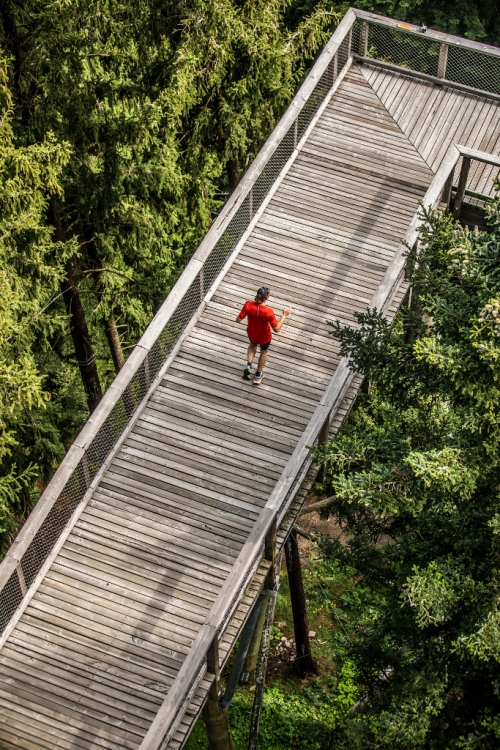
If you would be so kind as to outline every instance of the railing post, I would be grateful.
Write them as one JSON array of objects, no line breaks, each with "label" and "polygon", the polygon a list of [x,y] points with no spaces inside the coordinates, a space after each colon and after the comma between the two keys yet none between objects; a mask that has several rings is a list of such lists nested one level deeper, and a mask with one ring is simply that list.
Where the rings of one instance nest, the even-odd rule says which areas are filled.
[{"label": "railing post", "polygon": [[452,191],[454,172],[454,168],[450,173],[450,174],[446,182],[443,190],[441,202],[446,204],[446,210],[448,211],[450,210],[450,206]]},{"label": "railing post", "polygon": [[453,206],[453,218],[458,219],[460,215],[462,204],[464,199],[468,176],[471,163],[471,158],[464,156],[461,169],[457,191]]},{"label": "railing post", "polygon": [[202,266],[199,272],[200,290],[200,302],[203,302],[205,290],[204,287],[204,267]]},{"label": "railing post", "polygon": [[249,192],[249,224],[253,218],[254,213],[253,208],[253,185]]},{"label": "railing post", "polygon": [[20,587],[22,594],[23,598],[25,596],[27,592],[27,588],[25,579],[20,562],[18,562],[16,568],[18,578]]},{"label": "railing post", "polygon": [[295,147],[296,148],[298,140],[298,114],[294,122],[294,143],[293,145],[295,151]]},{"label": "railing post", "polygon": [[[331,415],[329,414],[322,427],[318,435],[318,445],[323,445],[329,442],[329,437],[331,422]],[[326,467],[324,463],[320,469],[319,475],[319,479],[322,484],[326,481]]]},{"label": "railing post", "polygon": [[276,556],[277,534],[277,517],[275,515],[265,539],[265,551],[264,555],[265,559],[271,561],[271,565],[267,575],[265,585],[264,583],[265,588],[270,589],[274,588],[277,573],[276,568]]},{"label": "railing post", "polygon": [[438,63],[438,70],[437,74],[439,78],[446,78],[447,63],[448,57],[448,44],[444,43],[441,43],[440,47]]},{"label": "railing post", "polygon": [[368,52],[369,23],[366,21],[362,21],[360,25],[359,53],[362,57],[366,57]]},{"label": "railing post", "polygon": [[350,29],[349,28],[348,41],[348,45],[347,54],[348,58],[351,56],[352,52],[352,25]]},{"label": "railing post", "polygon": [[333,86],[338,76],[338,52],[336,52],[333,58],[332,65],[332,86]]},{"label": "railing post", "polygon": [[230,729],[227,709],[222,708],[219,704],[220,688],[220,675],[219,642],[218,635],[216,634],[207,652],[207,671],[215,676],[209,692],[208,698],[202,711],[208,737],[210,750],[235,750],[235,746]]}]

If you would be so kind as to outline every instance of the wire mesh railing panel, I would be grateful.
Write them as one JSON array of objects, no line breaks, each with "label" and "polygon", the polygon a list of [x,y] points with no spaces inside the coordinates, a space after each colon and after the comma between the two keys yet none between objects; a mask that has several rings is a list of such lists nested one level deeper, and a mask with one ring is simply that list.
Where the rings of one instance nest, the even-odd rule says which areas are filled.
[{"label": "wire mesh railing panel", "polygon": [[315,88],[301,110],[298,117],[298,137],[301,138],[304,134],[332,85],[332,75],[330,70],[327,66],[327,68],[319,80]]},{"label": "wire mesh railing panel", "polygon": [[254,211],[260,207],[283,168],[291,156],[293,152],[299,137],[296,132],[295,123],[293,123],[284,136],[266,165],[255,182],[252,190],[254,206]]},{"label": "wire mesh railing panel", "polygon": [[[338,74],[340,72],[347,62],[350,55],[350,43],[351,45],[350,34],[341,42],[337,54],[337,64],[336,66]],[[334,64],[334,60],[332,60],[329,65],[330,69]],[[332,84],[336,78],[332,77]]]},{"label": "wire mesh railing panel", "polygon": [[220,238],[205,261],[203,271],[203,283],[204,292],[205,294],[214,282],[224,266],[227,259],[238,243],[247,228],[256,209],[252,195],[248,194],[243,201]]},{"label": "wire mesh railing panel", "polygon": [[4,630],[11,618],[23,599],[23,593],[19,582],[19,578],[16,569],[14,571],[7,581],[7,582],[0,592],[0,634]]},{"label": "wire mesh railing panel", "polygon": [[[376,24],[370,22],[369,27],[367,46],[367,55],[375,59],[422,72],[437,77],[440,48],[439,42],[428,38],[423,34],[419,35],[406,31]],[[358,31],[357,47],[353,48],[362,55],[363,51],[360,46],[361,35]]]},{"label": "wire mesh railing panel", "polygon": [[500,94],[500,57],[496,57],[449,44],[446,74],[446,78],[451,81],[489,92]]},{"label": "wire mesh railing panel", "polygon": [[27,587],[31,586],[36,576],[52,550],[75,510],[85,494],[88,484],[88,478],[84,463],[85,456],[73,472],[56,501],[39,528],[23,556],[21,562],[21,566]]}]

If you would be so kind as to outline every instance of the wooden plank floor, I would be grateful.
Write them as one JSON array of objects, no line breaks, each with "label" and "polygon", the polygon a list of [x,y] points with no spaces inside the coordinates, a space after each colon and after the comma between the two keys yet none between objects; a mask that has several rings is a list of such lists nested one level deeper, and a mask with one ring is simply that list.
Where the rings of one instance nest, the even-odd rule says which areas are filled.
[{"label": "wooden plank floor", "polygon": [[[425,159],[374,90],[369,71],[351,68],[199,321],[193,329],[100,484],[0,654],[0,748],[137,748],[146,732],[259,513],[263,507],[338,364],[338,347],[328,332],[327,319],[353,323],[355,312],[366,309],[432,177],[435,163]],[[278,312],[286,303],[293,306],[293,316],[273,341],[263,383],[257,388],[240,378],[246,359],[246,331],[234,323],[241,306],[264,283],[272,288],[272,305]],[[230,625],[222,654],[227,656],[258,586],[258,580]],[[172,746],[180,747],[202,704],[206,685],[201,685]],[[355,387],[346,398],[344,417],[355,395]],[[400,86],[414,85],[402,77]]]},{"label": "wooden plank floor", "polygon": [[[362,73],[378,96],[381,102],[432,170],[436,172],[449,146],[454,143],[496,155],[500,155],[500,102],[474,94],[459,91],[451,87],[439,86],[398,73],[379,69],[374,65],[362,65]],[[468,181],[468,188],[492,195],[494,180],[498,178],[500,169],[473,161]],[[455,185],[458,181],[459,164],[455,176]]]}]

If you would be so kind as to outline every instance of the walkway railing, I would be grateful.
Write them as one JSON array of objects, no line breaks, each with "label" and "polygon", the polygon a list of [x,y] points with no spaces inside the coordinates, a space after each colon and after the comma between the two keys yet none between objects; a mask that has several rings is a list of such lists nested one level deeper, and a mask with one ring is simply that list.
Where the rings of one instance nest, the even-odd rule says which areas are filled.
[{"label": "walkway railing", "polygon": [[[486,59],[489,71],[500,71],[500,52],[484,45],[429,31],[424,35],[415,27],[352,9],[347,12],[288,109],[222,211],[164,303],[67,454],[0,566],[0,647],[5,640],[101,478],[179,348],[184,337],[194,325],[267,204],[276,186],[297,154],[300,145],[331,96],[332,89],[349,67],[354,52],[371,61],[384,57],[384,65],[409,65],[433,79],[456,81],[463,87],[472,84],[499,98],[500,89],[491,74],[480,76],[476,69]],[[273,555],[273,537],[309,464],[309,447],[323,434],[353,380],[348,361],[343,359],[239,556],[142,745],[142,750],[167,747],[198,683],[207,670],[207,655],[215,653],[218,641],[262,557]],[[403,277],[405,257],[403,244],[369,305],[384,312]],[[455,167],[461,152],[448,153],[423,202],[430,206],[439,204],[451,166]],[[411,245],[415,241],[419,220],[415,216],[405,240]],[[439,61],[443,44],[447,44],[447,65]],[[461,84],[467,73],[469,83]]]}]

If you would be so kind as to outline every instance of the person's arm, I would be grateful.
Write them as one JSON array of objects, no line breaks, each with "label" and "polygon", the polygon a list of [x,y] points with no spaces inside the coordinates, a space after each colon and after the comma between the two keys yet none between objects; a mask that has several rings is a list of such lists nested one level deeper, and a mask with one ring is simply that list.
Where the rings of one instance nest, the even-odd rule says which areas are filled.
[{"label": "person's arm", "polygon": [[247,312],[247,304],[246,302],[241,311],[237,317],[236,320],[237,323],[243,323],[244,319],[246,318]]},{"label": "person's arm", "polygon": [[277,323],[277,325],[272,327],[275,333],[276,333],[280,331],[287,317],[291,314],[292,310],[290,307],[285,307],[282,314],[280,319]]}]

